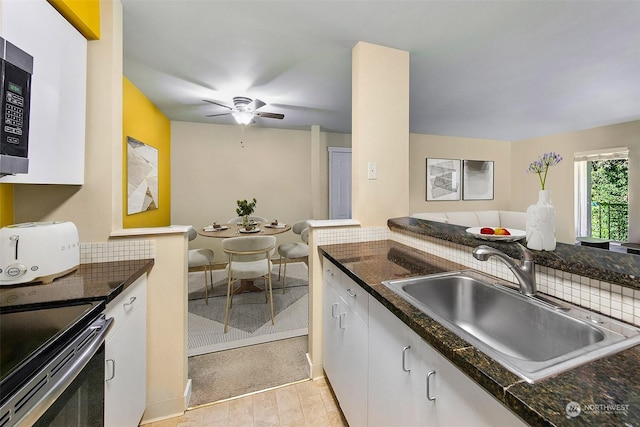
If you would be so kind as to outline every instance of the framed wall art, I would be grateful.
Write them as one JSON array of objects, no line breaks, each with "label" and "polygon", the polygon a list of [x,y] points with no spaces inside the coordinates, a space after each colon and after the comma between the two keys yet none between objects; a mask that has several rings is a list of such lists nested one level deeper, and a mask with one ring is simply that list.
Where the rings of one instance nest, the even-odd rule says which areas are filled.
[{"label": "framed wall art", "polygon": [[128,206],[127,215],[158,209],[158,149],[133,138],[128,136],[127,141],[127,158]]},{"label": "framed wall art", "polygon": [[463,200],[494,200],[494,161],[472,160],[463,160]]},{"label": "framed wall art", "polygon": [[461,173],[460,175],[461,161],[458,159],[450,159],[426,158],[426,201],[460,200],[460,191]]}]

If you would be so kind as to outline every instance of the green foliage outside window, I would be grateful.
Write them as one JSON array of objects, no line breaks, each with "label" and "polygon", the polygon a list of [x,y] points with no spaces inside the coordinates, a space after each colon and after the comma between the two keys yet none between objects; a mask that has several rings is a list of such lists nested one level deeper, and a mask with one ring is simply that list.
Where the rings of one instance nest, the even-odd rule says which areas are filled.
[{"label": "green foliage outside window", "polygon": [[603,160],[591,162],[591,214],[592,236],[611,239],[617,241],[626,242],[628,238],[628,159],[618,159],[614,160]]}]

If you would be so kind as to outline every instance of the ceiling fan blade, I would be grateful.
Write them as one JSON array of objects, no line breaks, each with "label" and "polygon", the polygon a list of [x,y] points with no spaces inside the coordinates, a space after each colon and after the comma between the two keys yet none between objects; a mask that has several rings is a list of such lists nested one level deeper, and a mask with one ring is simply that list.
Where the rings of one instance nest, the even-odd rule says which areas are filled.
[{"label": "ceiling fan blade", "polygon": [[279,119],[283,119],[284,118],[284,114],[277,113],[263,112],[255,112],[254,115],[258,117],[265,118]]},{"label": "ceiling fan blade", "polygon": [[249,103],[246,107],[247,110],[250,111],[255,111],[262,107],[266,105],[266,103],[258,99],[255,99]]},{"label": "ceiling fan blade", "polygon": [[203,102],[211,103],[212,104],[226,108],[230,110],[233,110],[233,108],[215,101],[214,101],[203,99]]},{"label": "ceiling fan blade", "polygon": [[213,117],[220,116],[229,115],[233,114],[230,112],[226,112],[228,113],[223,113],[207,115],[204,117]]}]

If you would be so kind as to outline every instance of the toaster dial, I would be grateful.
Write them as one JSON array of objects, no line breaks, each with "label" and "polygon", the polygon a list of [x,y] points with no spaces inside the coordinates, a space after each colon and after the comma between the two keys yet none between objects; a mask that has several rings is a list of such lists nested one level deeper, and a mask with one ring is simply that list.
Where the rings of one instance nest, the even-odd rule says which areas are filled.
[{"label": "toaster dial", "polygon": [[24,265],[19,263],[8,265],[4,273],[8,276],[12,278],[16,278],[21,276],[25,274],[27,270],[27,269]]}]

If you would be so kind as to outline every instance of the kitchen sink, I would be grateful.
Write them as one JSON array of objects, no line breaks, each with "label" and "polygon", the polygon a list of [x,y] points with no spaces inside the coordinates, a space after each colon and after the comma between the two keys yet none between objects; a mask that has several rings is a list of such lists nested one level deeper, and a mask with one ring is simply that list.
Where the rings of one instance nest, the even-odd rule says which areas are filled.
[{"label": "kitchen sink", "polygon": [[514,289],[493,283],[491,278],[471,271],[437,274],[383,282],[388,287],[426,314],[528,382],[533,383],[588,362],[640,344],[640,329],[567,303],[555,304],[552,299],[526,296]]}]

